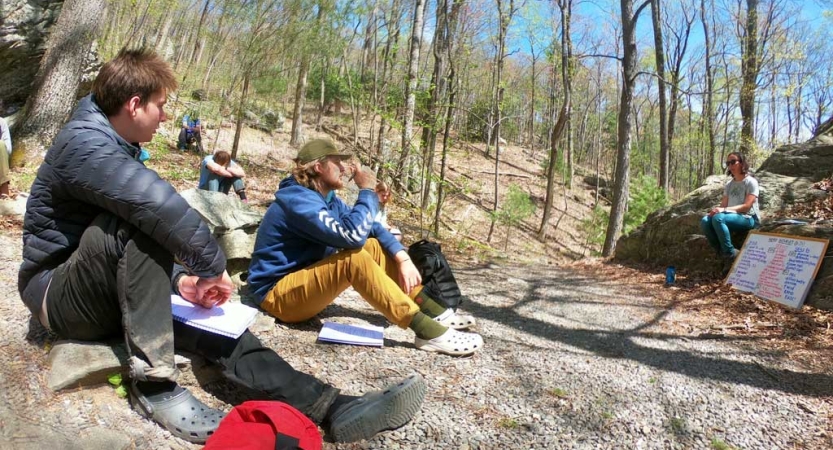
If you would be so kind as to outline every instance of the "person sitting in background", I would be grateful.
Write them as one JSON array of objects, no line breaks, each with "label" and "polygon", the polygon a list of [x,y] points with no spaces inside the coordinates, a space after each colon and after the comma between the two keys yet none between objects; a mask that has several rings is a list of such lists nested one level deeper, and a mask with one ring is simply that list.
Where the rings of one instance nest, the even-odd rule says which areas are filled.
[{"label": "person sitting in background", "polygon": [[201,148],[201,123],[197,113],[192,111],[183,116],[181,128],[178,138],[178,149],[183,151],[187,150],[189,143],[196,142]]},{"label": "person sitting in background", "polygon": [[733,152],[728,155],[726,160],[727,174],[733,177],[725,186],[724,191],[720,204],[712,209],[701,219],[701,228],[711,246],[720,256],[732,260],[737,256],[738,250],[732,245],[730,231],[737,231],[750,230],[760,226],[758,201],[759,187],[757,180],[749,174],[749,165],[744,155],[739,152]]},{"label": "person sitting in background", "polygon": [[375,217],[375,221],[380,224],[392,234],[401,243],[402,237],[401,231],[397,228],[390,225],[387,221],[387,217],[386,204],[391,200],[391,191],[389,187],[385,182],[379,181],[376,186],[375,190],[379,199],[379,210]]},{"label": "person sitting in background", "polygon": [[[8,198],[10,194],[10,175],[9,164],[12,151],[12,145],[10,133],[8,125],[5,119],[0,115],[0,198]],[[4,106],[2,100],[0,100],[0,113],[4,112]]]},{"label": "person sitting in background", "polygon": [[309,320],[327,307],[350,285],[371,305],[397,326],[415,331],[415,348],[453,355],[469,355],[483,348],[483,339],[479,334],[458,331],[453,324],[469,322],[457,320],[456,311],[450,311],[429,296],[421,284],[421,275],[404,248],[391,233],[374,220],[379,208],[374,175],[352,165],[353,180],[360,189],[355,205],[351,208],[336,196],[336,191],[344,187],[345,161],[353,155],[339,151],[330,139],[317,139],[309,142],[298,152],[292,174],[283,180],[259,227],[248,277],[250,291],[258,300],[261,308],[284,322],[298,322]]},{"label": "person sitting in background", "polygon": [[199,189],[227,194],[233,186],[235,192],[244,203],[248,203],[243,179],[245,172],[236,162],[232,160],[228,151],[220,150],[213,155],[209,155],[202,161],[200,169],[200,178],[198,186]]}]

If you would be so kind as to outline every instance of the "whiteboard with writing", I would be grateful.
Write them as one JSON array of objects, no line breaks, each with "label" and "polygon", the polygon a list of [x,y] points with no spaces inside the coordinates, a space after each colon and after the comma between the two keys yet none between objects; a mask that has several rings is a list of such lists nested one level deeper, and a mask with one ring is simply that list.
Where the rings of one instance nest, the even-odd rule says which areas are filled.
[{"label": "whiteboard with writing", "polygon": [[750,232],[726,279],[726,283],[737,289],[753,293],[762,298],[780,303],[793,308],[800,308],[819,269],[820,264],[828,245],[828,240],[769,233]]}]

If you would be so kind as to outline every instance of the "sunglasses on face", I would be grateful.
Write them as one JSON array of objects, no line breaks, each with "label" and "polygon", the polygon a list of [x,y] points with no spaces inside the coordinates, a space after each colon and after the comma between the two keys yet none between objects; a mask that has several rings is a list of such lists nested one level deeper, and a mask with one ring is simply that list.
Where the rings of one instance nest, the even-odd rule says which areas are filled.
[{"label": "sunglasses on face", "polygon": [[726,166],[733,166],[735,164],[740,162],[740,160],[730,160],[726,162]]}]

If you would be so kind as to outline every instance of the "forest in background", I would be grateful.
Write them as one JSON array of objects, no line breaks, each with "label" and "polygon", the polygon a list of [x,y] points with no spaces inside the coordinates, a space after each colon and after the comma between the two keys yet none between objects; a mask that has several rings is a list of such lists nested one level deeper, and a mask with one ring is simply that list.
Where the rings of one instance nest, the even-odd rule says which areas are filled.
[{"label": "forest in background", "polygon": [[291,144],[303,143],[305,127],[321,127],[321,116],[329,109],[349,111],[353,143],[387,177],[424,209],[442,213],[446,149],[460,140],[490,142],[488,153],[495,161],[494,213],[504,197],[498,180],[501,146],[506,142],[525,147],[531,157],[546,154],[547,193],[539,238],[549,220],[557,174],[568,185],[577,164],[590,168],[614,186],[603,254],[612,254],[628,206],[631,175],[650,176],[667,198],[677,199],[701,185],[707,176],[722,172],[720,164],[727,153],[741,148],[756,166],[778,145],[805,140],[831,115],[830,17],[827,2],[791,0],[572,1],[449,0],[318,0],[111,0],[105,9],[103,0],[66,0],[62,17],[79,8],[87,19],[97,13],[104,20],[93,29],[100,58],[106,61],[124,46],[150,45],[171,62],[181,79],[180,92],[196,94],[173,108],[177,114],[196,107],[205,120],[231,120],[238,124],[232,152],[236,152],[243,121],[248,113],[285,115],[291,119]]}]

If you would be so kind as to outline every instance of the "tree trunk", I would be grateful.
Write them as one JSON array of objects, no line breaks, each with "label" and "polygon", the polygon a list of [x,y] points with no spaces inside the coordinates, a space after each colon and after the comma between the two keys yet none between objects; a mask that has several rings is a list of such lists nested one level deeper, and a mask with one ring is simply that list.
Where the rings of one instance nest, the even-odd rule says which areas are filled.
[{"label": "tree trunk", "polygon": [[630,158],[633,92],[635,80],[637,73],[637,51],[635,39],[635,29],[638,16],[647,2],[642,4],[634,14],[632,0],[621,0],[623,48],[622,73],[622,88],[618,118],[616,174],[613,199],[610,214],[602,255],[606,257],[612,256],[615,250],[617,240],[622,231],[629,198],[629,180]]},{"label": "tree trunk", "polygon": [[413,146],[413,125],[416,101],[417,74],[422,40],[423,20],[425,7],[426,3],[425,0],[415,0],[415,5],[410,46],[408,65],[407,82],[405,92],[405,97],[406,101],[403,124],[402,141],[402,151],[397,169],[400,174],[402,173],[407,159]]},{"label": "tree trunk", "polygon": [[201,13],[196,32],[194,38],[194,47],[191,60],[191,64],[198,64],[199,60],[201,56],[203,44],[201,37],[201,31],[206,19],[211,2],[211,0],[206,0],[203,8]]},{"label": "tree trunk", "polygon": [[541,223],[538,230],[537,238],[541,241],[545,241],[547,226],[550,218],[555,195],[554,191],[556,170],[558,155],[558,146],[568,124],[571,111],[571,50],[571,40],[569,36],[570,28],[572,0],[560,2],[562,32],[561,41],[561,74],[564,87],[563,94],[563,102],[557,119],[552,127],[549,140],[550,148],[544,209]]},{"label": "tree trunk", "polygon": [[234,138],[232,147],[231,156],[232,159],[236,159],[238,150],[239,143],[242,132],[242,127],[245,116],[245,105],[247,97],[249,85],[252,69],[250,68],[244,73],[243,86],[237,110],[237,120]]},{"label": "tree trunk", "polygon": [[668,193],[669,189],[669,159],[670,151],[668,125],[669,118],[667,109],[668,101],[666,96],[667,92],[665,78],[665,54],[662,29],[660,18],[660,7],[661,0],[651,0],[652,18],[654,33],[655,56],[656,62],[658,92],[659,94],[659,132],[660,136],[659,187]]},{"label": "tree trunk", "polygon": [[[705,0],[701,0],[700,7],[700,15],[703,29],[705,53],[704,57],[706,81],[705,98],[704,98],[706,130],[708,137],[708,152],[709,158],[707,172],[710,176],[715,173],[715,159],[716,153],[713,96],[714,82],[711,64],[711,47],[709,27],[706,16]],[[710,11],[714,11],[713,0],[710,5]]]},{"label": "tree trunk", "polygon": [[41,149],[48,146],[61,128],[76,103],[76,96],[92,45],[101,30],[101,26],[105,17],[106,2],[102,0],[67,0],[63,5],[60,15],[49,36],[47,47],[34,81],[32,93],[27,100],[22,113],[11,133],[15,137],[14,152],[10,162],[11,166],[22,166],[27,161],[35,162],[40,160],[39,154]]},{"label": "tree trunk", "polygon": [[[514,0],[509,0],[508,12],[504,12],[502,6],[502,0],[496,0],[499,17],[499,28],[497,62],[495,72],[495,84],[497,90],[493,107],[495,121],[493,138],[495,145],[494,199],[493,206],[493,212],[497,213],[499,205],[499,194],[500,190],[499,179],[500,149],[502,112],[502,101],[504,93],[504,89],[501,85],[502,75],[505,57],[505,47],[507,34],[510,23],[514,14]],[[487,238],[487,242],[490,243],[494,231],[495,221],[494,216],[491,221],[490,227]]]},{"label": "tree trunk", "polygon": [[755,102],[758,74],[759,70],[758,57],[757,14],[758,0],[746,0],[747,9],[746,20],[742,42],[742,83],[739,104],[742,120],[740,149],[747,157],[751,156],[752,151],[755,147],[755,132],[754,128],[755,114]]},{"label": "tree trunk", "polygon": [[307,80],[310,64],[310,58],[309,54],[305,54],[302,58],[295,92],[292,124],[291,133],[291,138],[289,144],[292,146],[299,146],[302,140],[302,124],[303,108],[305,99]]},{"label": "tree trunk", "polygon": [[[434,233],[439,235],[439,229],[443,203],[444,199],[444,188],[446,176],[447,158],[449,144],[451,124],[455,106],[457,89],[452,89],[449,96],[448,105],[446,109],[445,127],[444,128],[442,154],[441,158],[440,177],[437,189],[437,205],[435,210],[434,227]],[[450,73],[448,79],[449,86],[456,82],[454,65],[453,61],[450,61]]]}]

